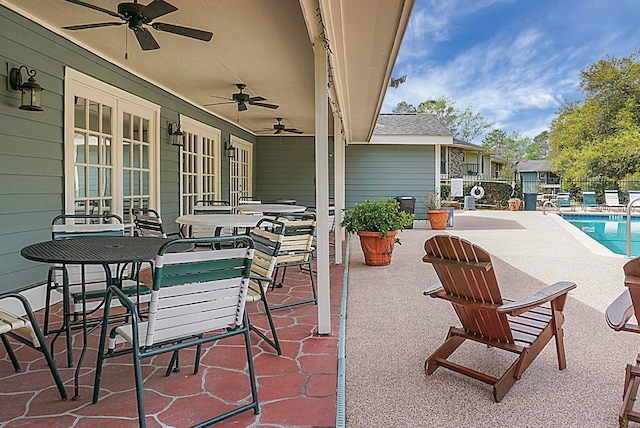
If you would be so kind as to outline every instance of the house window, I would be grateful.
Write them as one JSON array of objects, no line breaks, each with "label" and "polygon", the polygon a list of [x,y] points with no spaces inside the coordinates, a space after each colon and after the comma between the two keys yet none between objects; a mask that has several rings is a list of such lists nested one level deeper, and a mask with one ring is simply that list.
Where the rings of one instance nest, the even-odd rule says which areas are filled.
[{"label": "house window", "polygon": [[443,174],[448,174],[448,147],[444,146],[441,146],[441,169],[440,173]]},{"label": "house window", "polygon": [[134,207],[157,207],[157,180],[159,156],[158,131],[159,106],[70,69],[66,69],[65,88],[65,212],[70,213],[96,214],[111,213],[121,216],[126,224],[130,224],[130,209]]},{"label": "house window", "polygon": [[181,186],[181,214],[192,214],[194,204],[199,200],[208,199],[212,200],[223,199],[220,193],[220,143],[221,131],[185,116],[181,116],[180,121],[185,137],[185,142],[182,149]]}]

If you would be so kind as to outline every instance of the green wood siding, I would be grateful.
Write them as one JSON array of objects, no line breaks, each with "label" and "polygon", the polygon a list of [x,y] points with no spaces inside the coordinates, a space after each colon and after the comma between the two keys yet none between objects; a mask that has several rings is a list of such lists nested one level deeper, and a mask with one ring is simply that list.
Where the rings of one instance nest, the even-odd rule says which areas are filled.
[{"label": "green wood siding", "polygon": [[422,197],[435,188],[435,146],[405,145],[385,145],[369,144],[367,145],[349,145],[346,149],[346,206],[351,207],[367,199],[378,200],[382,197],[411,196],[416,198],[416,207],[415,211],[417,219],[425,219],[426,215]]},{"label": "green wood siding", "polygon": [[[169,122],[177,122],[180,113],[221,130],[223,146],[231,134],[255,143],[254,136],[235,126],[203,111],[55,34],[0,5],[0,78],[7,82],[7,66],[27,65],[37,71],[36,81],[43,87],[43,112],[31,112],[19,110],[20,92],[7,89],[7,83],[0,85],[0,243],[0,292],[22,289],[45,281],[47,265],[26,261],[20,254],[21,248],[35,242],[50,239],[50,222],[54,216],[63,212],[64,130],[64,72],[66,66],[145,99],[161,106],[160,129],[160,208],[164,221],[172,232],[178,230],[174,222],[179,210],[179,150],[171,145],[166,129]],[[221,153],[221,166],[222,194],[229,195],[229,160]]]},{"label": "green wood siding", "polygon": [[[315,206],[315,138],[307,136],[259,136],[254,147],[254,195],[259,197],[266,202],[272,202],[282,198],[295,199],[299,205]],[[329,166],[330,198],[333,198],[333,157],[330,157]],[[329,143],[332,152],[332,138]]]}]

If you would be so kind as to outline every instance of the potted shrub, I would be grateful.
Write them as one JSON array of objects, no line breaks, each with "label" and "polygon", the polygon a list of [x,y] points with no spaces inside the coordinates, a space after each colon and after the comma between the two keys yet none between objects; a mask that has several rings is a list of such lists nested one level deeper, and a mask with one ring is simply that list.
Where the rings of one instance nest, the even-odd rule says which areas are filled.
[{"label": "potted shrub", "polygon": [[517,211],[520,209],[521,201],[519,198],[512,198],[508,200],[509,208],[512,211]]},{"label": "potted shrub", "polygon": [[449,210],[443,210],[440,197],[439,192],[435,191],[433,192],[429,192],[427,196],[422,198],[427,211],[428,218],[431,228],[437,230],[445,230],[449,215]]},{"label": "potted shrub", "polygon": [[375,266],[388,265],[391,261],[391,256],[395,242],[400,243],[400,239],[396,236],[398,231],[413,224],[414,214],[410,214],[401,210],[398,201],[381,197],[380,201],[374,202],[367,200],[363,203],[356,205],[353,209],[345,208],[342,224],[349,233],[357,233],[360,238],[361,247],[365,255],[365,264]]}]

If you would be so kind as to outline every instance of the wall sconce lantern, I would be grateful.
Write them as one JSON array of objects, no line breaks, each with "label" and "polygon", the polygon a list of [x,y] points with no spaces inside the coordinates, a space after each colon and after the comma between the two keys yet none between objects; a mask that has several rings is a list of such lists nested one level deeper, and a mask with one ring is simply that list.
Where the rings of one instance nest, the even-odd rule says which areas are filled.
[{"label": "wall sconce lantern", "polygon": [[[30,70],[24,65],[19,67],[20,68],[15,67],[10,70],[9,77],[10,85],[12,89],[21,91],[21,105],[19,108],[23,110],[34,111],[43,111],[42,104],[42,93],[43,89],[40,85],[36,83],[35,76],[37,72],[34,69]],[[28,76],[30,76],[27,82],[23,83],[21,71],[24,67]]]},{"label": "wall sconce lantern", "polygon": [[172,138],[172,146],[183,146],[184,142],[185,133],[181,129],[181,124],[173,122],[168,124],[168,128],[167,129],[168,133]]},{"label": "wall sconce lantern", "polygon": [[231,143],[227,143],[226,145],[225,143],[225,150],[226,156],[230,159],[234,159],[235,157],[235,148]]}]

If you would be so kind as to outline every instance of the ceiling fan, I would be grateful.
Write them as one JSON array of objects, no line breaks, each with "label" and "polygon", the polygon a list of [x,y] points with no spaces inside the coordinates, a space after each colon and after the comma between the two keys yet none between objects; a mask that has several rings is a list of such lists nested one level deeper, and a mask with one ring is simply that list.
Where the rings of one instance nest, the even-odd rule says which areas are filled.
[{"label": "ceiling fan", "polygon": [[117,12],[112,11],[80,0],[65,0],[68,2],[99,11],[107,14],[116,18],[120,18],[123,22],[106,22],[67,26],[63,26],[62,29],[73,30],[79,30],[112,26],[119,26],[125,24],[133,30],[142,50],[149,50],[160,49],[159,45],[149,30],[143,26],[150,25],[153,29],[209,42],[213,38],[213,33],[206,31],[164,23],[152,23],[153,20],[157,18],[178,10],[178,8],[162,0],[154,0],[150,3],[146,5],[138,4],[137,0],[130,2],[120,3],[117,8]]},{"label": "ceiling fan", "polygon": [[243,111],[247,110],[247,104],[257,106],[273,109],[277,109],[279,106],[274,104],[270,104],[261,102],[262,101],[266,101],[266,98],[259,96],[251,97],[250,95],[243,93],[243,91],[247,84],[240,83],[235,84],[239,90],[239,92],[232,95],[231,100],[225,97],[215,96],[211,96],[213,97],[228,100],[223,102],[208,104],[204,104],[205,106],[218,105],[230,103],[237,103],[238,107],[238,111]]},{"label": "ceiling fan", "polygon": [[280,118],[276,118],[277,124],[273,125],[273,129],[275,129],[274,135],[275,134],[279,134],[283,132],[287,132],[299,134],[301,134],[304,132],[294,128],[288,128],[283,124],[280,122],[284,119]]}]

